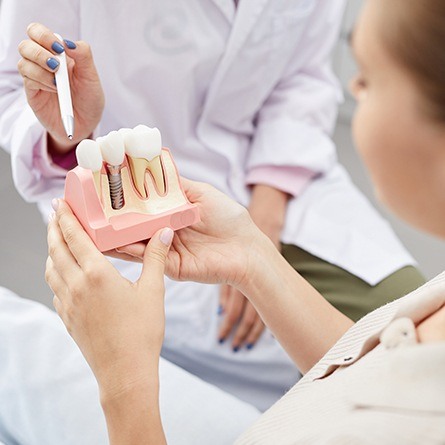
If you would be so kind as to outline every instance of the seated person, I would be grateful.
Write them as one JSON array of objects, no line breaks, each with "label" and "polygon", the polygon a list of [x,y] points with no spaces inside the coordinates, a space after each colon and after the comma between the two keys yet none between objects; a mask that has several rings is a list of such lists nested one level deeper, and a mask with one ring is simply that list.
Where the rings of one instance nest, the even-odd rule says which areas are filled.
[{"label": "seated person", "polygon": [[[175,234],[168,228],[159,231],[146,246],[140,243],[121,249],[119,255],[142,260],[143,269],[140,279],[134,284],[123,278],[94,246],[66,204],[59,199],[54,202],[56,214],[50,223],[48,237],[50,255],[47,266],[47,280],[54,292],[54,306],[82,351],[97,380],[111,444],[159,444],[165,442],[159,403],[159,357],[164,335],[164,270],[173,279],[230,284],[247,296],[267,325],[306,376],[237,440],[239,444],[351,443],[388,444],[413,443],[431,444],[443,442],[445,435],[445,274],[440,275],[414,292],[375,311],[355,324],[333,307],[286,262],[271,242],[253,223],[246,210],[210,186],[189,181],[183,181],[189,199],[200,207],[202,222]],[[367,2],[353,37],[353,46],[361,70],[351,87],[359,103],[354,125],[357,146],[371,173],[379,197],[403,218],[435,235],[445,237],[445,60],[445,5],[442,0],[427,0],[420,2],[373,0]]]}]

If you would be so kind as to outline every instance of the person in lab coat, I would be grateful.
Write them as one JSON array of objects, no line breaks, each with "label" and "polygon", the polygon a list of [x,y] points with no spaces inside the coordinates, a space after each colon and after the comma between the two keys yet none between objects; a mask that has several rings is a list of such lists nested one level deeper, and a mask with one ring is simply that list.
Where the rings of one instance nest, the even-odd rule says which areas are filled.
[{"label": "person in lab coat", "polygon": [[[331,136],[342,91],[330,68],[330,54],[338,37],[344,1],[314,0],[242,0],[237,4],[228,0],[152,1],[59,0],[28,2],[21,0],[2,0],[0,16],[0,143],[11,155],[13,176],[17,188],[26,200],[36,202],[46,219],[51,199],[62,196],[66,171],[75,165],[74,149],[78,141],[142,123],[160,128],[165,146],[170,147],[182,176],[210,183],[248,208],[253,219],[281,250],[286,259],[334,305],[354,319],[421,284],[424,280],[413,266],[413,261],[391,229],[354,186],[338,161]],[[263,323],[251,304],[234,288],[167,281],[166,332],[162,356],[207,381],[264,410],[286,391],[298,378],[298,371]],[[68,141],[61,124],[53,80],[58,63],[55,56],[63,50],[68,55],[75,114],[75,132],[73,142]],[[137,280],[141,270],[137,265],[120,261],[119,270],[130,280]],[[61,45],[51,33],[58,32],[68,39]]]}]

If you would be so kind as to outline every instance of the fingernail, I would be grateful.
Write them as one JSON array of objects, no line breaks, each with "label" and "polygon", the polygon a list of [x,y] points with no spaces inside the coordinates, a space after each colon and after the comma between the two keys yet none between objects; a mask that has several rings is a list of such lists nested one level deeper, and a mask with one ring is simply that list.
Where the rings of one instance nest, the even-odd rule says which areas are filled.
[{"label": "fingernail", "polygon": [[57,68],[59,66],[59,62],[54,58],[48,58],[46,62],[49,67],[53,70]]},{"label": "fingernail", "polygon": [[160,240],[164,245],[169,246],[170,246],[171,243],[173,238],[174,233],[172,229],[170,228],[164,228],[160,235]]},{"label": "fingernail", "polygon": [[77,47],[75,43],[69,40],[65,39],[64,40],[64,41],[66,45],[69,49],[76,49]]},{"label": "fingernail", "polygon": [[64,48],[62,44],[56,41],[56,42],[53,43],[51,47],[56,53],[60,54],[64,52]]},{"label": "fingernail", "polygon": [[224,311],[223,307],[224,306],[220,305],[218,307],[217,313],[218,315],[222,315]]},{"label": "fingernail", "polygon": [[225,338],[220,338],[219,341],[220,344],[223,344],[225,342]]},{"label": "fingernail", "polygon": [[55,210],[53,211],[57,211],[59,206],[59,200],[55,198],[54,198],[51,203],[52,207]]},{"label": "fingernail", "polygon": [[240,348],[237,346],[233,348],[233,352],[235,352],[235,353],[239,351]]},{"label": "fingernail", "polygon": [[254,346],[254,344],[250,343],[246,345],[246,348],[249,350],[253,348]]}]

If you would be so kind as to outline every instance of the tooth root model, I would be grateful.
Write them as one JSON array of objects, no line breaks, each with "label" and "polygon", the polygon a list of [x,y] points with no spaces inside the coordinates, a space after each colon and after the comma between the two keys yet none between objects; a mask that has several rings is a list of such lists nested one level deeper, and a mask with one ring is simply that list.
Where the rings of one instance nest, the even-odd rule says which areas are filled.
[{"label": "tooth root model", "polygon": [[112,131],[107,136],[100,138],[96,138],[100,146],[103,158],[106,164],[109,183],[110,195],[112,208],[116,210],[121,209],[124,205],[124,193],[122,183],[121,171],[125,156],[125,150],[124,141],[122,135],[116,131]]},{"label": "tooth root model", "polygon": [[161,161],[162,143],[160,131],[156,128],[150,128],[144,125],[139,125],[132,130],[126,129],[121,130],[124,137],[126,154],[133,178],[134,185],[141,197],[145,199],[149,197],[146,185],[146,174],[147,170],[152,174],[158,193],[163,196],[166,192],[166,183]]},{"label": "tooth root model", "polygon": [[103,159],[99,143],[93,140],[85,139],[79,143],[76,149],[76,155],[77,161],[79,166],[85,169],[92,171],[94,179],[96,189],[99,195],[100,195],[101,186],[100,181],[101,174],[101,170],[103,166]]},{"label": "tooth root model", "polygon": [[161,161],[161,154],[151,160],[148,164],[148,169],[152,175],[154,179],[156,186],[158,190],[161,195],[165,194],[166,188],[164,176],[163,169]]}]

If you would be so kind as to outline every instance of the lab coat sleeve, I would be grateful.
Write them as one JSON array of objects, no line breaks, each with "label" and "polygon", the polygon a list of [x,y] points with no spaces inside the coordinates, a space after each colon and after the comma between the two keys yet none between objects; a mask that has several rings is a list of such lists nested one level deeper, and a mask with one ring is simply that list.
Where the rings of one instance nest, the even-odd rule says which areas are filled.
[{"label": "lab coat sleeve", "polygon": [[292,167],[280,166],[259,166],[250,170],[246,179],[247,185],[251,186],[260,184],[269,186],[282,191],[293,197],[299,196],[317,173],[299,166]]},{"label": "lab coat sleeve", "polygon": [[0,4],[0,146],[10,153],[13,178],[16,188],[26,201],[35,201],[53,197],[54,189],[60,188],[67,171],[53,163],[47,153],[46,138],[46,132],[27,103],[22,80],[17,68],[17,64],[20,58],[17,48],[20,42],[27,38],[26,31],[28,25],[33,22],[39,22],[73,41],[79,39],[78,20],[78,5],[76,0],[41,0],[37,1],[15,0],[3,0]]},{"label": "lab coat sleeve", "polygon": [[[299,167],[311,173],[311,179],[330,170],[336,161],[336,149],[330,137],[333,131],[337,115],[338,104],[342,99],[342,89],[331,68],[331,53],[338,39],[344,8],[344,1],[320,0],[308,19],[300,41],[291,57],[282,77],[258,113],[256,127],[247,164],[247,179],[250,184],[254,175],[256,182],[266,182],[268,177],[261,178],[261,169],[267,166],[274,168],[289,167]],[[286,175],[283,175],[283,183],[276,187],[287,192]]]}]

